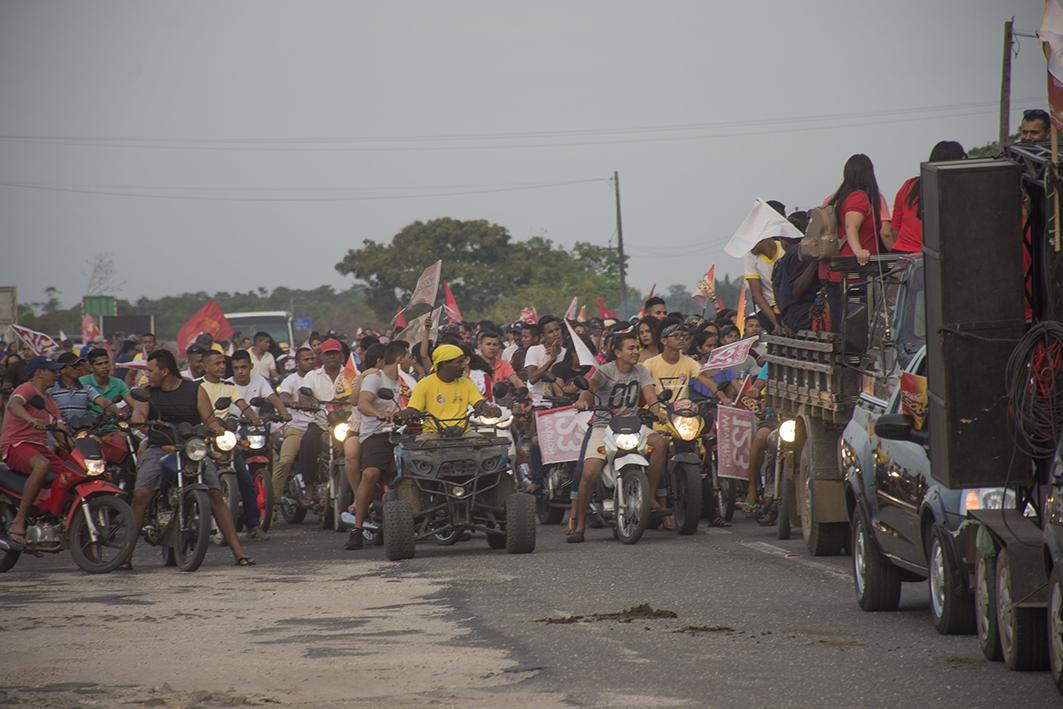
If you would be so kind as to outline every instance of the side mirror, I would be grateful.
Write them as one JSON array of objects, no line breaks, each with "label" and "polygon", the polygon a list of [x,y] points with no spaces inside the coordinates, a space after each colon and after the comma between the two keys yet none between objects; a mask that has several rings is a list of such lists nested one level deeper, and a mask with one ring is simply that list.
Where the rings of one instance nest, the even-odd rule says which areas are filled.
[{"label": "side mirror", "polygon": [[545,383],[553,383],[557,381],[557,378],[555,374],[549,371],[546,372],[545,371],[539,380]]},{"label": "side mirror", "polygon": [[298,390],[300,394],[307,397],[314,398],[313,390],[309,387],[305,386],[301,386]]},{"label": "side mirror", "polygon": [[46,403],[44,399],[39,395],[34,395],[29,401],[28,403],[35,408],[41,410],[45,409]]},{"label": "side mirror", "polygon": [[266,399],[262,397],[253,397],[248,403],[253,406],[257,407],[261,407],[267,403]]},{"label": "side mirror", "polygon": [[229,409],[232,403],[232,399],[229,397],[219,397],[214,403],[214,411],[220,411]]},{"label": "side mirror", "polygon": [[658,402],[665,403],[670,402],[673,396],[673,390],[665,388],[657,394],[657,398]]},{"label": "side mirror", "polygon": [[510,394],[512,389],[511,385],[507,382],[498,382],[493,385],[492,390],[493,397],[496,399],[504,398]]},{"label": "side mirror", "polygon": [[178,434],[181,438],[187,438],[192,434],[194,430],[192,424],[186,422],[182,422],[177,425],[176,430]]},{"label": "side mirror", "polygon": [[[516,398],[523,399],[527,398],[530,392],[526,386],[523,386],[516,389],[514,393]],[[581,379],[578,376],[577,379]]]},{"label": "side mirror", "polygon": [[925,445],[928,439],[928,435],[926,431],[915,430],[913,418],[905,414],[886,414],[875,420],[874,427],[875,434],[883,439],[890,440],[908,441]]},{"label": "side mirror", "polygon": [[150,395],[147,389],[141,388],[135,388],[131,390],[130,395],[134,400],[142,403],[146,403],[150,401]]},{"label": "side mirror", "polygon": [[590,386],[588,381],[583,375],[579,375],[573,378],[572,383],[575,386],[579,389],[583,391],[589,390]]},{"label": "side mirror", "polygon": [[394,400],[395,396],[394,391],[389,388],[379,388],[376,393],[376,397],[383,400]]}]

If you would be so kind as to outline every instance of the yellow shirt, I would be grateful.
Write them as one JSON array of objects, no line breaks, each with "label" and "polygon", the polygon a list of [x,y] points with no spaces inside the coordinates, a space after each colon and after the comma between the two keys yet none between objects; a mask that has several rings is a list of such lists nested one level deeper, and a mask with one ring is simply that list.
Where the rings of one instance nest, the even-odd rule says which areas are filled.
[{"label": "yellow shirt", "polygon": [[657,394],[666,389],[672,390],[672,396],[668,404],[689,397],[689,385],[691,380],[698,377],[700,370],[700,365],[692,358],[686,355],[680,354],[678,361],[674,364],[665,361],[662,355],[656,355],[642,364],[649,372],[652,377]]},{"label": "yellow shirt", "polygon": [[[219,398],[226,397],[230,398],[231,404],[235,404],[237,400],[242,398],[236,386],[230,382],[223,380],[217,383],[208,382],[205,378],[199,381],[201,388],[205,390],[211,403],[214,404]],[[221,409],[215,409],[214,413],[216,417],[223,418],[229,414],[229,406]]]},{"label": "yellow shirt", "polygon": [[[462,377],[448,383],[442,381],[435,373],[417,382],[410,399],[409,406],[419,411],[428,413],[452,426],[456,421],[447,421],[447,419],[461,419],[465,417],[469,405],[473,405],[484,398],[470,379]],[[437,431],[434,421],[424,420],[424,431]]]}]

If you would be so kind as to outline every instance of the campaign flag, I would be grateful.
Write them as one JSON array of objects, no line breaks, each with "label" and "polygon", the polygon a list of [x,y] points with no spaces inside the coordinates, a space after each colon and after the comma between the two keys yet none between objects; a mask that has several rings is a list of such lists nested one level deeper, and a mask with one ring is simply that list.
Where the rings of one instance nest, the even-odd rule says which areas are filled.
[{"label": "campaign flag", "polygon": [[96,338],[103,335],[91,315],[86,313],[83,318],[81,327],[82,339],[83,344],[88,344],[94,342]]},{"label": "campaign flag", "polygon": [[572,406],[536,412],[536,426],[543,464],[551,464],[577,461],[584,436],[590,424],[592,412],[579,412]]},{"label": "campaign flag", "polygon": [[360,371],[356,360],[354,351],[352,350],[347,361],[344,366],[343,371],[344,376],[349,383],[353,383],[356,377],[359,375]]},{"label": "campaign flag", "polygon": [[531,324],[535,324],[538,322],[538,318],[536,310],[534,307],[528,307],[520,309],[519,317],[519,321]]},{"label": "campaign flag", "polygon": [[1041,26],[1037,32],[1038,37],[1042,42],[1047,64],[1047,89],[1051,118],[1055,130],[1063,130],[1063,9],[1058,0],[1046,0]]},{"label": "campaign flag", "polygon": [[577,318],[578,308],[578,296],[574,296],[567,309],[564,318],[567,320],[573,320]]},{"label": "campaign flag", "polygon": [[618,319],[617,312],[606,308],[604,301],[600,296],[595,301],[599,311],[599,315],[603,320],[607,318]]},{"label": "campaign flag", "polygon": [[595,366],[597,362],[594,356],[581,337],[573,329],[567,318],[564,322],[581,366]]},{"label": "campaign flag", "polygon": [[723,311],[726,307],[725,303],[722,296],[721,296],[716,299],[717,312]]},{"label": "campaign flag", "polygon": [[754,203],[752,210],[743,221],[724,248],[725,253],[736,258],[741,258],[747,253],[760,241],[767,238],[781,238],[800,239],[804,235],[782,215],[770,206],[763,199],[757,198]]},{"label": "campaign flag", "polygon": [[441,272],[441,267],[442,261],[439,260],[424,270],[418,280],[416,284],[407,307],[409,309],[418,304],[425,304],[431,307],[435,306]]},{"label": "campaign flag", "polygon": [[398,306],[394,317],[392,323],[393,328],[406,328],[408,325],[405,315],[405,310],[402,306]]},{"label": "campaign flag", "polygon": [[233,332],[232,327],[225,317],[223,312],[216,300],[212,298],[191,317],[178,331],[176,340],[179,353],[184,353],[199,334],[206,333],[211,334],[215,340],[231,338]]},{"label": "campaign flag", "polygon": [[758,338],[752,337],[731,344],[718,347],[711,351],[708,361],[701,367],[701,371],[726,369],[744,363],[748,357],[751,348],[757,342]]},{"label": "campaign flag", "polygon": [[746,292],[745,281],[743,280],[740,285],[740,291],[737,309],[737,313],[735,317],[735,323],[739,331],[740,336],[744,336],[746,313]]},{"label": "campaign flag", "polygon": [[15,324],[9,326],[32,351],[36,355],[41,355],[50,356],[58,352],[60,348],[53,338],[46,334]]},{"label": "campaign flag", "polygon": [[580,307],[577,319],[578,322],[587,322],[586,307],[585,305]]},{"label": "campaign flag", "polygon": [[448,320],[452,323],[459,323],[463,321],[463,317],[449,286],[449,282],[444,281],[444,285],[445,303],[444,307]]},{"label": "campaign flag", "polygon": [[425,321],[428,320],[429,335],[430,339],[434,339],[437,335],[442,312],[445,307],[441,306],[436,308],[429,314],[416,317],[408,326],[395,336],[394,340],[401,340],[412,344],[419,341],[425,329]]},{"label": "campaign flag", "polygon": [[756,427],[755,416],[752,411],[719,405],[716,410],[717,424],[717,474],[721,477],[748,480],[751,455],[752,442]]},{"label": "campaign flag", "polygon": [[714,275],[715,268],[714,263],[707,272],[705,276],[697,285],[696,292],[691,298],[700,305],[703,309],[707,307],[707,303],[711,300],[715,302],[716,298],[715,273]]},{"label": "campaign flag", "polygon": [[915,430],[924,430],[929,403],[927,377],[904,371],[901,375],[901,409],[903,413],[912,417]]},{"label": "campaign flag", "polygon": [[[654,296],[656,286],[655,282],[651,287],[651,289],[646,299],[648,300],[654,297]],[[643,318],[645,315],[645,305],[639,310],[639,319]]]}]

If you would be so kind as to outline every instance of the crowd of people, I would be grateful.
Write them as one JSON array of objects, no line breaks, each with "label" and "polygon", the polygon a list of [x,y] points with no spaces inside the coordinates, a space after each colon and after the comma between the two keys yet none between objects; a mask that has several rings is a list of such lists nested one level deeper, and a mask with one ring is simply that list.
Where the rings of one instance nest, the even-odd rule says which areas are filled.
[{"label": "crowd of people", "polygon": [[[221,418],[232,415],[258,420],[252,400],[268,399],[285,426],[272,471],[274,499],[280,501],[296,460],[303,471],[314,469],[327,425],[321,404],[347,404],[351,433],[344,443],[345,470],[354,494],[353,525],[346,548],[360,549],[370,501],[380,481],[386,482],[397,472],[389,432],[396,423],[422,412],[443,420],[462,416],[469,407],[495,416],[494,385],[505,381],[513,392],[527,388],[531,407],[548,407],[557,397],[572,397],[577,408],[606,408],[617,414],[647,407],[664,421],[663,404],[656,396],[667,388],[675,399],[701,397],[725,405],[742,404],[756,413],[762,425],[753,445],[753,471],[763,451],[772,414],[760,401],[769,369],[756,345],[745,362],[716,371],[705,366],[713,350],[745,338],[829,328],[840,320],[840,275],[831,270],[829,259],[804,260],[796,240],[770,235],[756,243],[744,257],[744,272],[756,310],[752,315],[722,308],[711,317],[668,310],[664,298],[649,298],[640,316],[627,320],[593,319],[566,323],[555,316],[501,324],[488,321],[451,323],[433,333],[428,318],[414,343],[371,332],[349,339],[336,333],[312,334],[303,345],[286,352],[264,331],[218,343],[204,334],[179,355],[161,345],[153,333],[75,352],[67,343],[57,356],[34,355],[9,343],[2,359],[0,456],[10,469],[28,475],[22,506],[4,531],[14,544],[24,544],[26,515],[48,472],[62,465],[65,453],[44,429],[84,413],[202,424],[219,430]],[[906,180],[895,195],[891,211],[868,156],[857,153],[845,163],[840,184],[822,203],[833,209],[840,256],[853,256],[860,265],[886,251],[917,253],[922,249],[922,211],[919,176]],[[603,462],[596,443],[608,417],[596,415],[586,437],[566,533],[568,542],[583,542],[588,501]],[[137,474],[134,508],[139,523],[152,492],[160,483],[159,452],[168,439],[155,433],[145,439]],[[242,546],[213,472],[206,476],[215,516],[238,564],[254,563]],[[1048,136],[1048,114],[1028,111],[1022,125],[1022,140],[1038,141]],[[943,140],[930,151],[930,162],[966,158],[962,145]],[[533,441],[529,472],[521,483],[530,493],[542,486],[541,461]],[[654,446],[650,474],[651,489],[657,490],[667,446]],[[798,209],[786,218],[804,234],[814,213]],[[256,512],[246,521],[247,538],[264,540]],[[748,485],[747,510],[757,508],[757,485]],[[133,388],[147,387],[150,401],[144,404],[130,395]],[[215,412],[213,402],[224,396],[232,400],[232,409]],[[593,365],[580,358],[580,349],[592,353]],[[785,205],[772,201],[769,206],[785,216]],[[577,376],[588,379],[589,390],[577,386]],[[246,469],[240,481],[246,492]],[[386,388],[393,396],[377,396]]]}]

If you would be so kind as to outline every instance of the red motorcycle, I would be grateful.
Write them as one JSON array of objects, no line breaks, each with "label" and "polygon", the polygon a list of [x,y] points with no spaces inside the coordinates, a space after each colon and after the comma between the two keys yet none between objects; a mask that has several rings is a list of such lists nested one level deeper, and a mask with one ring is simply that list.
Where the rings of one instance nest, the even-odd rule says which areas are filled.
[{"label": "red motorcycle", "polygon": [[[28,476],[0,464],[0,572],[6,572],[15,565],[23,552],[39,556],[44,553],[58,553],[68,549],[79,568],[88,573],[110,573],[128,560],[137,540],[133,514],[120,489],[105,480],[106,466],[99,438],[90,433],[96,422],[92,416],[73,417],[70,423],[71,434],[53,425],[47,428],[71,443],[69,456],[59,473],[49,472],[27,518],[25,546],[16,544],[6,535],[18,511]],[[35,407],[44,409],[43,402],[32,402]]]}]

